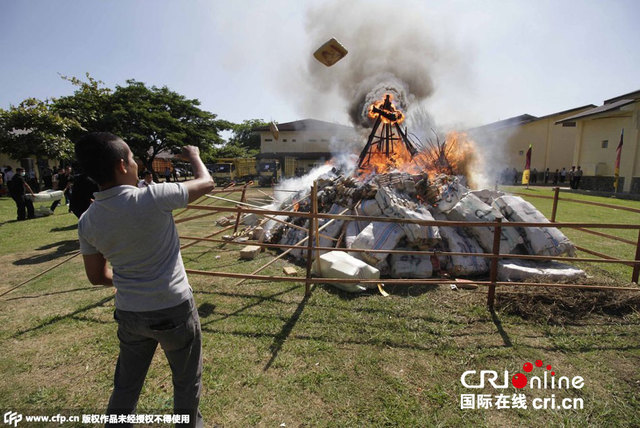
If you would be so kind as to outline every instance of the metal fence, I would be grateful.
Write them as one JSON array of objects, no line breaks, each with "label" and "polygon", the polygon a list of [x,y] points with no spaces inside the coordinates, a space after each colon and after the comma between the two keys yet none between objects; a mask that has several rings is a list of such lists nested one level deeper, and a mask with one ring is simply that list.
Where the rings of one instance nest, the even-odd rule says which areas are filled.
[{"label": "metal fence", "polygon": [[[310,196],[311,212],[301,212],[281,210],[268,210],[246,203],[246,193],[248,184],[239,189],[230,188],[214,191],[212,195],[213,201],[226,201],[237,206],[222,206],[211,204],[189,205],[186,210],[175,215],[179,217],[190,210],[207,212],[193,216],[176,219],[176,224],[222,213],[236,213],[235,222],[207,236],[202,237],[181,236],[181,240],[190,240],[181,248],[186,248],[201,242],[223,243],[229,245],[252,245],[285,250],[265,265],[249,274],[188,269],[186,273],[239,279],[237,286],[249,279],[269,281],[304,282],[306,295],[311,292],[311,284],[324,283],[343,283],[405,285],[434,284],[457,284],[457,280],[444,278],[411,279],[386,278],[373,280],[312,277],[312,262],[320,256],[320,251],[334,251],[340,248],[318,246],[315,237],[324,236],[335,241],[336,239],[321,234],[322,230],[336,220],[349,221],[368,221],[402,223],[412,223],[427,226],[472,227],[493,227],[493,251],[489,253],[471,253],[428,250],[392,250],[348,249],[350,253],[357,252],[426,255],[438,257],[442,255],[484,257],[490,259],[489,280],[472,280],[474,284],[488,286],[487,306],[493,308],[497,286],[555,287],[596,290],[619,290],[640,291],[640,287],[626,287],[595,285],[584,283],[565,284],[561,283],[510,282],[498,281],[498,261],[503,258],[545,261],[549,260],[627,265],[633,267],[631,282],[637,283],[640,270],[640,224],[618,224],[555,222],[559,200],[561,200],[626,210],[640,214],[640,210],[592,202],[588,202],[559,197],[557,187],[553,197],[534,196],[553,199],[553,211],[550,223],[504,222],[499,218],[492,222],[434,221],[352,215],[319,213],[317,201],[317,183],[314,183]],[[622,260],[579,246],[575,248],[596,257],[575,257],[501,254],[499,250],[501,233],[503,227],[571,228],[636,246],[635,260]],[[232,229],[237,232],[242,215],[251,213],[269,219],[276,220],[307,232],[307,236],[294,245],[264,243],[251,241],[241,243],[220,239],[215,237]],[[306,253],[306,276],[284,276],[260,275],[261,271],[294,249],[304,249]],[[638,241],[634,242],[600,232],[593,229],[629,229],[638,231]],[[275,215],[309,219],[308,227],[304,228],[283,220],[276,219]],[[235,192],[241,192],[240,202],[215,195],[227,196]],[[323,225],[319,226],[319,219],[328,219]]]}]

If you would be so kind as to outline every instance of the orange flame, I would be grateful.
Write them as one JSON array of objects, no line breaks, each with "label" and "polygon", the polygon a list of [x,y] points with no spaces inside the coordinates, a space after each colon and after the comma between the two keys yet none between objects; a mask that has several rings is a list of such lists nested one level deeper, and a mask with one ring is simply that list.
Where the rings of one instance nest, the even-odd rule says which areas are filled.
[{"label": "orange flame", "polygon": [[475,159],[475,143],[469,139],[466,133],[452,131],[446,135],[444,144],[423,149],[413,157],[403,144],[394,144],[394,151],[387,157],[385,153],[376,150],[372,151],[371,156],[368,161],[368,167],[362,171],[366,175],[372,173],[387,173],[394,170],[411,174],[427,173],[431,178],[439,174],[455,175],[459,174],[466,175],[470,181],[470,169]]},{"label": "orange flame", "polygon": [[[384,124],[397,123],[399,124],[403,122],[405,118],[403,113],[394,106],[393,101],[393,94],[389,93],[384,96],[382,100],[379,100],[370,105],[368,111],[368,117],[372,119],[377,119],[379,116]],[[390,106],[385,107],[386,98],[388,95],[390,102]]]}]

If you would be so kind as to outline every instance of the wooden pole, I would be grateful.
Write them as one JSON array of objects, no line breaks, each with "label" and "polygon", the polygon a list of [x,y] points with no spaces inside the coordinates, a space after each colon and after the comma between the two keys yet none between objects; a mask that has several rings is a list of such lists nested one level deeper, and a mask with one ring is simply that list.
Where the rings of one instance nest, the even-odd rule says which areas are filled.
[{"label": "wooden pole", "polygon": [[[640,274],[640,265],[636,264],[633,269],[632,278],[631,282],[638,284],[638,282]],[[638,233],[638,238],[636,246],[636,250],[635,259],[636,262],[640,261],[640,229]]]},{"label": "wooden pole", "polygon": [[[278,256],[273,259],[269,262],[256,270],[250,275],[256,274],[272,264],[277,260],[280,259],[292,251],[295,248],[289,248]],[[319,228],[320,231],[326,228],[335,221],[332,219]],[[296,247],[300,246],[309,239],[309,237],[305,237],[294,245]],[[240,285],[249,278],[245,278],[237,282],[234,286]],[[345,209],[342,213],[346,212],[349,209]]]},{"label": "wooden pole", "polygon": [[492,310],[494,306],[495,295],[495,291],[497,279],[500,248],[501,228],[502,218],[496,218],[494,230],[493,251],[493,257],[491,261],[490,279],[490,283],[489,287],[487,304],[490,310]]},{"label": "wooden pole", "polygon": [[[184,245],[180,247],[180,250],[182,250],[190,247],[200,242],[210,240],[212,237],[224,232],[228,230],[233,226],[229,225],[220,230],[217,231],[209,235],[208,235],[204,238],[195,238],[194,241]],[[227,243],[224,241],[222,241],[222,243]],[[190,238],[183,238],[186,239],[192,239]]]},{"label": "wooden pole", "polygon": [[[241,206],[238,206],[239,210],[236,217],[236,220],[234,228],[234,234],[236,233],[238,228],[242,213]],[[251,183],[248,183],[243,186],[240,202],[245,203],[246,192],[247,186]]]},{"label": "wooden pole", "polygon": [[559,197],[559,187],[555,187],[554,190],[553,204],[551,218],[550,220],[552,223],[556,221],[556,217],[558,201]]},{"label": "wooden pole", "polygon": [[314,216],[317,215],[317,183],[315,180],[312,189],[312,194],[311,198],[312,206],[312,213],[315,214],[313,217],[309,218],[309,222],[307,246],[306,274],[305,289],[305,296],[309,296],[311,289],[311,275],[313,259],[314,236],[315,230],[315,222],[318,218]]}]

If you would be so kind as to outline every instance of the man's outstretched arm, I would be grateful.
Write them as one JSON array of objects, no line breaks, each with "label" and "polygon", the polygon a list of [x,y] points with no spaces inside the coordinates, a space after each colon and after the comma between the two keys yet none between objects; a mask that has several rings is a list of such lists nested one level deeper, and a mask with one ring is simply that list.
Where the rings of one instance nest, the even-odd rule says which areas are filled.
[{"label": "man's outstretched arm", "polygon": [[197,146],[185,146],[182,151],[182,157],[191,163],[192,168],[194,175],[194,179],[183,183],[186,187],[188,191],[189,197],[188,199],[189,203],[193,202],[212,190],[214,189],[215,184],[206,167],[200,158],[200,152]]}]

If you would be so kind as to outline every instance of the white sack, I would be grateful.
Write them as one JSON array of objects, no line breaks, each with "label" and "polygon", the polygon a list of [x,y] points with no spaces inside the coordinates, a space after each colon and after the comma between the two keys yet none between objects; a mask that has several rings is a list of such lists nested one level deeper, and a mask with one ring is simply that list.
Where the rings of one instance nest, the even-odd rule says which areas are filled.
[{"label": "white sack", "polygon": [[572,266],[552,261],[550,262],[540,262],[519,259],[515,260],[505,259],[498,262],[498,281],[511,281],[518,282],[530,279],[549,281],[555,282],[558,281],[568,281],[582,278],[586,275],[584,271]]},{"label": "white sack", "polygon": [[[335,242],[327,237],[337,238],[341,230],[345,220],[333,220],[333,222],[323,230],[318,233],[325,236],[320,236],[319,241],[319,246],[324,247],[335,247]],[[341,206],[337,204],[333,204],[331,208],[328,213],[331,214],[339,214],[343,212],[346,208]],[[320,227],[329,222],[332,219],[320,219],[318,223]],[[347,211],[342,215],[350,215],[352,211]]]},{"label": "white sack", "polygon": [[[461,221],[471,221],[490,222],[503,217],[499,210],[482,202],[477,196],[469,193],[462,198],[447,214],[448,220]],[[488,226],[475,226],[465,228],[470,235],[476,238],[478,242],[485,252],[493,252],[493,243],[494,227]],[[518,231],[510,227],[501,227],[500,253],[505,254],[512,253],[516,247],[524,242]]]},{"label": "white sack", "polygon": [[382,210],[379,205],[375,199],[368,199],[362,201],[360,205],[359,214],[360,215],[368,216],[377,217],[382,215]]},{"label": "white sack", "polygon": [[[395,248],[400,240],[405,236],[403,229],[395,223],[377,222],[372,222],[357,236],[350,248],[370,250],[391,250]],[[358,252],[353,255],[371,264],[376,265],[387,257],[389,253],[378,253]]]},{"label": "white sack", "polygon": [[396,254],[392,254],[390,258],[391,272],[391,276],[395,278],[428,278],[432,276],[433,268],[430,255]]},{"label": "white sack", "polygon": [[458,178],[455,178],[454,180],[439,187],[439,199],[434,206],[441,212],[445,213],[452,209],[464,196],[469,190],[459,182]]},{"label": "white sack", "polygon": [[358,221],[350,221],[347,225],[345,236],[345,244],[347,248],[351,248],[353,243],[358,235],[370,224],[370,222]]},{"label": "white sack", "polygon": [[[455,276],[472,276],[486,274],[489,270],[489,259],[482,257],[453,255],[447,256],[446,265],[441,266],[443,269]],[[447,250],[453,252],[478,253],[483,253],[483,250],[474,238],[465,233],[461,228],[445,227],[440,227],[440,233]]]},{"label": "white sack", "polygon": [[[399,195],[389,188],[381,187],[376,194],[376,199],[385,216],[390,218],[434,221],[433,217],[427,209],[413,202],[407,197]],[[406,234],[407,240],[410,244],[425,248],[429,248],[434,246],[441,240],[437,227],[410,223],[401,223],[400,225]]]},{"label": "white sack", "polygon": [[[557,256],[566,253],[571,256],[575,256],[575,247],[565,235],[558,228],[526,227],[521,229],[531,253],[536,255]],[[542,213],[531,204],[520,197],[516,196],[505,195],[495,199],[493,204],[509,221],[520,222],[543,223],[549,223]]]},{"label": "white sack", "polygon": [[60,190],[53,190],[49,189],[32,195],[29,193],[26,194],[25,197],[33,202],[50,202],[62,199],[64,192]]},{"label": "white sack", "polygon": [[[291,227],[287,227],[280,241],[280,244],[287,245],[295,245],[303,239],[307,237],[307,231]],[[297,259],[301,259],[306,257],[307,246],[306,242],[297,248],[293,249],[289,254],[293,257]],[[304,224],[308,226],[308,221]]]}]

